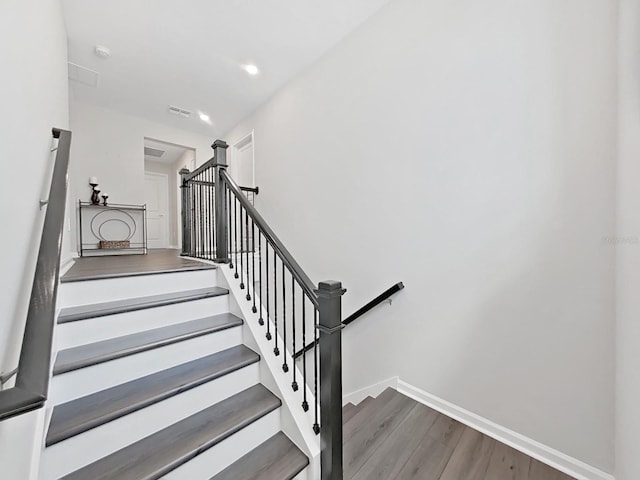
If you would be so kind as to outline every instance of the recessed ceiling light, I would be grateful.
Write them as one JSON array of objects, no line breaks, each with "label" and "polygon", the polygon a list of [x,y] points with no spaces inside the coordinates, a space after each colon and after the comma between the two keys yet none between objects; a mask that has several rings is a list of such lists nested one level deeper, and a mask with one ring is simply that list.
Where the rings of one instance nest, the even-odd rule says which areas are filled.
[{"label": "recessed ceiling light", "polygon": [[210,122],[210,117],[207,115],[203,113],[202,112],[199,116],[202,121],[205,122]]},{"label": "recessed ceiling light", "polygon": [[259,72],[259,70],[257,66],[250,64],[244,66],[245,71],[250,75],[254,76],[258,74]]}]

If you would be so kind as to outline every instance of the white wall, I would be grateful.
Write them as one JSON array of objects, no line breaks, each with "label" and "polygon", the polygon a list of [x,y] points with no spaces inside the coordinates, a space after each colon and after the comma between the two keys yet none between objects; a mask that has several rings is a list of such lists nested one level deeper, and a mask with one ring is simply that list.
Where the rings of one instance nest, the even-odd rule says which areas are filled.
[{"label": "white wall", "polygon": [[[45,210],[39,210],[39,198],[45,198],[50,184],[54,157],[50,153],[52,142],[51,127],[68,128],[67,50],[65,29],[58,0],[3,0],[1,4],[0,25],[0,63],[2,71],[0,78],[0,95],[2,99],[2,114],[0,118],[0,156],[3,172],[0,176],[0,204],[1,218],[5,229],[0,237],[0,306],[0,371],[10,370],[16,366],[24,327]],[[42,432],[41,411],[0,423],[0,478],[25,479],[35,478],[30,458],[34,445],[35,432]],[[62,255],[68,255],[69,248],[65,244]]]},{"label": "white wall", "polygon": [[640,377],[638,370],[640,363],[640,296],[637,291],[640,284],[640,191],[637,186],[640,174],[640,4],[635,0],[620,0],[619,20],[620,24],[619,50],[619,144],[617,198],[617,228],[615,242],[617,253],[617,373],[616,408],[616,480],[635,480],[640,478],[640,408]]},{"label": "white wall", "polygon": [[40,210],[38,201],[46,196],[50,183],[54,156],[50,152],[52,142],[51,127],[68,128],[68,111],[66,51],[66,35],[59,2],[55,0],[3,0],[0,18],[0,38],[4,46],[0,50],[0,63],[3,72],[0,78],[3,112],[0,116],[0,157],[4,171],[0,178],[0,207],[2,222],[8,228],[0,237],[0,275],[2,287],[0,291],[0,371],[15,368],[31,288],[45,210]]},{"label": "white wall", "polygon": [[249,118],[225,135],[231,140],[255,128],[259,208],[314,280],[341,279],[348,290],[343,302],[346,315],[397,281],[404,280],[406,287],[390,307],[382,307],[344,331],[345,393],[397,374],[411,384],[607,472],[613,472],[615,252],[603,239],[614,233],[616,132],[616,2],[605,0],[485,0],[396,0],[379,12]]},{"label": "white wall", "polygon": [[74,137],[72,148],[73,161],[71,168],[70,180],[74,209],[72,217],[74,248],[76,240],[77,200],[89,201],[91,192],[87,181],[90,176],[98,176],[101,188],[109,193],[109,201],[113,203],[136,204],[144,204],[144,141],[145,137],[194,148],[196,152],[196,164],[200,164],[212,157],[213,151],[210,147],[214,139],[190,132],[151,122],[147,120],[106,109],[78,102],[72,100],[70,105],[71,125]]}]

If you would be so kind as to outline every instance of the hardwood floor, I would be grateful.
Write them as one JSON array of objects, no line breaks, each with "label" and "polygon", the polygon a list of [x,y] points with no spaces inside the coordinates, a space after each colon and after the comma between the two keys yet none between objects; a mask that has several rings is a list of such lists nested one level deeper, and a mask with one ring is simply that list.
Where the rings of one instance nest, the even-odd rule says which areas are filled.
[{"label": "hardwood floor", "polygon": [[520,452],[406,397],[392,389],[388,389],[375,399],[368,399],[357,406],[345,405],[344,444],[344,479],[349,480],[572,480],[572,478]]},{"label": "hardwood floor", "polygon": [[173,249],[158,249],[149,251],[148,255],[118,255],[98,257],[83,257],[75,260],[74,264],[62,278],[62,283],[92,279],[111,278],[115,277],[158,273],[162,272],[210,269],[215,268],[215,266],[194,260],[180,257],[180,251]]}]

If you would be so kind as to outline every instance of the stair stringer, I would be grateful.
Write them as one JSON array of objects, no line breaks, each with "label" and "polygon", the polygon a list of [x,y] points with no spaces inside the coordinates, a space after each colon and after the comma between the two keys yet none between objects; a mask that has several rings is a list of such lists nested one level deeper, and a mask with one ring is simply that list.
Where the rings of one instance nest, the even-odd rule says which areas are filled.
[{"label": "stair stringer", "polygon": [[[282,400],[281,413],[281,430],[309,457],[308,480],[320,479],[320,437],[313,432],[314,417],[312,407],[315,401],[314,393],[307,387],[307,399],[310,407],[308,412],[304,412],[301,406],[302,400],[302,395],[301,391],[294,392],[291,387],[291,372],[285,374],[282,369],[282,356],[276,357],[273,353],[273,344],[266,339],[264,327],[258,324],[259,313],[252,313],[252,303],[245,300],[246,290],[241,289],[239,283],[226,264],[217,269],[218,276],[218,285],[229,290],[229,312],[244,320],[243,328],[243,343],[247,346],[260,354],[260,381]],[[289,364],[294,366],[295,362],[286,350],[282,349],[281,355],[288,355]],[[263,309],[263,318],[267,321],[267,311]],[[298,368],[297,376],[302,379],[302,374]],[[283,344],[281,337],[278,341]]]}]

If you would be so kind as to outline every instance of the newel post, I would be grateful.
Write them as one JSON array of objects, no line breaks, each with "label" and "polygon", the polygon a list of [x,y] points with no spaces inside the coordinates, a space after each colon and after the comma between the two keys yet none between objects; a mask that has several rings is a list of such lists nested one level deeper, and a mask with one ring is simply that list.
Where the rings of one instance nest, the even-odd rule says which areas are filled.
[{"label": "newel post", "polygon": [[181,183],[180,187],[181,191],[181,202],[182,248],[181,255],[186,256],[191,254],[191,231],[190,227],[191,223],[190,217],[191,213],[189,206],[189,188],[187,178],[190,172],[188,169],[184,168],[179,171],[181,179]]},{"label": "newel post", "polygon": [[226,199],[226,186],[222,178],[222,172],[227,169],[226,151],[228,147],[227,143],[221,140],[216,140],[212,146],[214,151],[215,183],[215,228],[216,252],[214,261],[217,263],[229,263],[227,238],[228,226],[228,219]]},{"label": "newel post", "polygon": [[319,283],[317,291],[319,306],[319,314],[318,329],[320,333],[319,341],[320,359],[320,408],[322,425],[320,430],[321,442],[321,480],[343,480],[342,407],[342,370],[341,333],[342,327],[341,298],[345,291],[339,281],[325,281]]}]

